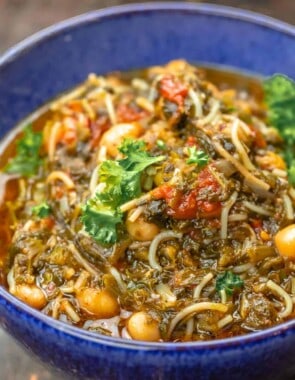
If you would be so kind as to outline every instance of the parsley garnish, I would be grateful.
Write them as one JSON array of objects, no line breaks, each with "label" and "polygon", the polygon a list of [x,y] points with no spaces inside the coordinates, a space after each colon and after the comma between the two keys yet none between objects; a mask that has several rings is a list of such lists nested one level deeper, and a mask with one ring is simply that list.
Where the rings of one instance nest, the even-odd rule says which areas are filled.
[{"label": "parsley garnish", "polygon": [[191,147],[189,147],[188,150],[189,157],[186,161],[187,164],[195,164],[201,167],[206,165],[208,163],[209,157],[205,152],[201,150],[197,150],[195,146]]},{"label": "parsley garnish", "polygon": [[51,213],[51,209],[49,205],[45,202],[42,203],[33,207],[32,209],[32,213],[38,217],[40,218],[44,218],[50,215]]},{"label": "parsley garnish", "polygon": [[227,271],[221,274],[218,274],[216,282],[216,289],[219,293],[223,290],[225,291],[228,296],[232,295],[235,289],[239,289],[239,288],[243,287],[244,282],[243,281],[239,276],[230,271]]},{"label": "parsley garnish", "polygon": [[7,173],[19,174],[28,177],[33,175],[37,173],[42,161],[39,155],[40,148],[42,143],[42,134],[39,132],[33,132],[31,124],[24,129],[24,136],[17,143],[17,153],[15,157],[10,160],[5,169]]},{"label": "parsley garnish", "polygon": [[167,148],[167,146],[163,140],[159,139],[156,141],[156,143],[157,147],[162,150],[166,150]]},{"label": "parsley garnish", "polygon": [[266,102],[268,109],[268,119],[271,124],[278,129],[285,142],[285,157],[289,170],[289,180],[294,186],[295,182],[295,82],[291,79],[283,75],[277,74],[264,81],[265,102]]},{"label": "parsley garnish", "polygon": [[96,240],[103,244],[115,243],[118,239],[117,231],[117,227],[123,220],[123,215],[120,209],[121,205],[137,197],[141,194],[141,176],[144,170],[149,166],[163,160],[165,156],[160,156],[154,157],[149,155],[145,148],[146,148],[145,142],[130,139],[126,139],[118,149],[125,157],[119,160],[107,160],[102,163],[98,169],[100,183],[106,184],[101,192],[97,192],[94,196],[88,200],[82,209],[83,211],[81,219],[87,232]]}]

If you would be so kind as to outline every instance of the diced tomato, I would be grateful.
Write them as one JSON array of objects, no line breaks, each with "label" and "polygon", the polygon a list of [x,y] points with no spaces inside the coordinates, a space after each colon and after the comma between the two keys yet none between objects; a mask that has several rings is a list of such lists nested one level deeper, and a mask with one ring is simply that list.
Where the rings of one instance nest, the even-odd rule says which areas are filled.
[{"label": "diced tomato", "polygon": [[265,139],[262,133],[256,127],[252,125],[248,125],[249,129],[250,128],[254,135],[254,145],[258,148],[266,148],[267,144]]},{"label": "diced tomato", "polygon": [[199,217],[208,219],[216,217],[220,215],[221,211],[221,202],[211,202],[197,199],[197,189],[192,190],[187,193],[182,193],[178,190],[168,185],[163,185],[153,191],[153,197],[157,199],[165,199],[168,207],[167,214],[173,218],[182,220],[185,219],[193,219]]},{"label": "diced tomato", "polygon": [[90,129],[92,137],[91,140],[91,147],[94,148],[98,146],[100,139],[103,133],[110,127],[110,123],[108,117],[104,115],[103,115],[96,120],[90,123]]},{"label": "diced tomato", "polygon": [[139,120],[148,116],[150,114],[145,110],[136,108],[135,105],[133,108],[131,105],[123,104],[119,104],[116,111],[117,113],[117,117],[119,122],[131,122]]},{"label": "diced tomato", "polygon": [[221,213],[222,205],[221,207],[221,202],[214,202],[202,201],[198,201],[198,213],[199,217],[207,219],[218,217]]},{"label": "diced tomato", "polygon": [[199,173],[197,181],[197,188],[198,192],[205,188],[212,194],[213,193],[218,193],[220,190],[220,185],[219,183],[215,177],[211,172],[208,167],[206,167]]},{"label": "diced tomato", "polygon": [[178,79],[171,75],[167,75],[160,80],[159,89],[161,96],[168,100],[177,104],[180,106],[182,106],[186,97],[188,93],[188,91],[187,87],[182,84]]},{"label": "diced tomato", "polygon": [[54,226],[55,222],[53,218],[51,217],[46,217],[41,220],[41,227],[46,229],[51,230]]},{"label": "diced tomato", "polygon": [[197,144],[197,138],[194,136],[190,136],[188,138],[187,137],[186,146],[193,147],[191,146],[196,146]]},{"label": "diced tomato", "polygon": [[260,219],[251,219],[250,223],[252,227],[256,230],[258,230],[262,229],[262,220]]},{"label": "diced tomato", "polygon": [[152,191],[152,196],[156,199],[164,199],[167,201],[173,197],[173,194],[175,194],[175,190],[172,186],[164,184],[156,188]]},{"label": "diced tomato", "polygon": [[170,207],[167,212],[168,215],[176,219],[192,219],[196,218],[197,214],[198,204],[196,197],[196,193],[194,190],[186,194],[180,194],[174,203],[172,208],[168,203]]}]

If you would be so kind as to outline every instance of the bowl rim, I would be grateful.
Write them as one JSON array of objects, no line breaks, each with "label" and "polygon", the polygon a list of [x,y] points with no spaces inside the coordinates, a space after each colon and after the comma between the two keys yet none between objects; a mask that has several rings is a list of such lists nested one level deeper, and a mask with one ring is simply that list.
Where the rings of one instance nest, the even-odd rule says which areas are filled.
[{"label": "bowl rim", "polygon": [[[105,19],[120,16],[126,14],[135,13],[169,11],[175,11],[190,12],[212,16],[216,16],[243,21],[281,32],[295,38],[295,27],[289,24],[261,14],[243,9],[204,3],[154,2],[156,3],[146,3],[128,4],[110,7],[92,11],[70,18],[52,25],[26,38],[7,50],[0,58],[0,69],[8,65],[23,54],[28,50],[45,41],[59,34],[85,24],[96,22],[101,19]],[[62,333],[91,342],[123,349],[169,351],[180,351],[191,350],[200,351],[211,349],[229,348],[245,344],[254,344],[276,336],[282,336],[289,333],[295,332],[295,320],[291,320],[267,329],[260,331],[225,339],[218,339],[210,341],[201,341],[179,343],[167,342],[147,342],[110,337],[97,333],[85,330],[54,319],[30,307],[12,295],[2,286],[0,286],[0,301],[3,300],[19,311],[41,322],[48,328],[52,328]]]}]

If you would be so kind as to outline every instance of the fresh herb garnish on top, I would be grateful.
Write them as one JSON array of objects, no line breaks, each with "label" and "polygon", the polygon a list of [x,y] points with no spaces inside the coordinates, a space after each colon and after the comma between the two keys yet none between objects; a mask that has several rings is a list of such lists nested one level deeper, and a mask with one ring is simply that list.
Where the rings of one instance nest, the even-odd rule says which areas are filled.
[{"label": "fresh herb garnish on top", "polygon": [[11,159],[5,168],[5,172],[13,174],[19,174],[23,176],[29,177],[37,173],[42,161],[39,154],[42,143],[42,133],[33,131],[32,126],[28,125],[24,130],[24,134],[22,138],[17,142],[16,156]]},{"label": "fresh herb garnish on top", "polygon": [[204,166],[208,163],[209,157],[205,152],[201,150],[197,150],[195,146],[191,147],[189,147],[188,150],[189,157],[186,161],[187,164],[195,164],[199,166],[200,167]]},{"label": "fresh herb garnish on top", "polygon": [[285,157],[288,167],[289,180],[294,186],[295,182],[295,82],[291,79],[283,75],[277,74],[264,81],[263,88],[264,86],[265,101],[268,108],[268,119],[271,125],[278,129],[285,142]]},{"label": "fresh herb garnish on top", "polygon": [[50,215],[51,213],[51,209],[49,205],[45,202],[42,203],[33,207],[32,209],[32,213],[38,217],[40,218],[44,218]]},{"label": "fresh herb garnish on top", "polygon": [[230,296],[233,294],[234,290],[242,288],[244,284],[243,280],[237,275],[230,271],[225,271],[224,273],[220,274],[218,274],[216,282],[216,289],[219,293],[223,290],[224,290],[226,294]]},{"label": "fresh herb garnish on top", "polygon": [[147,167],[163,160],[165,156],[150,156],[146,149],[146,144],[142,141],[129,139],[125,139],[118,150],[125,156],[121,159],[117,160],[106,160],[98,168],[100,184],[103,184],[100,191],[97,191],[93,197],[89,199],[83,207],[81,219],[87,232],[96,240],[103,244],[115,243],[118,239],[117,232],[117,227],[123,220],[123,214],[120,210],[120,206],[129,201],[138,197],[141,193],[141,176],[143,172]]}]

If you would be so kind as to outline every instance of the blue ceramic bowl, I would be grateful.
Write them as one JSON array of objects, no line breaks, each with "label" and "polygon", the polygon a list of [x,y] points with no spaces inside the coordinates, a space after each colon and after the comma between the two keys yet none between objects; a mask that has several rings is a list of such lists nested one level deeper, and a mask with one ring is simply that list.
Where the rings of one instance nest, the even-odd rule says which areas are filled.
[{"label": "blue ceramic bowl", "polygon": [[[295,78],[295,28],[269,18],[247,12],[216,6],[175,3],[152,3],[154,4],[131,5],[103,10],[83,15],[49,28],[31,37],[8,51],[0,60],[0,127],[2,136],[20,120],[52,97],[78,83],[90,72],[104,73],[111,70],[124,70],[162,63],[174,58],[184,57],[189,61],[225,65],[266,75],[281,72]],[[226,380],[239,379],[295,379],[295,321],[291,321],[264,331],[240,337],[210,342],[174,344],[149,343],[120,340],[81,330],[51,319],[32,309],[10,295],[5,289],[0,287],[0,320],[2,327],[44,362],[82,379],[139,379],[143,380],[170,379]]]}]

